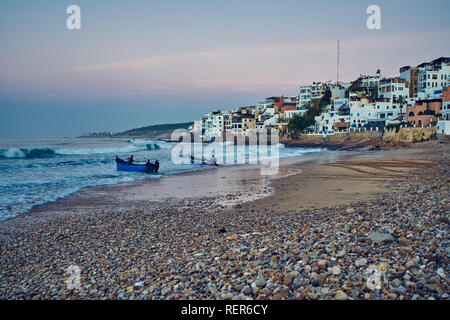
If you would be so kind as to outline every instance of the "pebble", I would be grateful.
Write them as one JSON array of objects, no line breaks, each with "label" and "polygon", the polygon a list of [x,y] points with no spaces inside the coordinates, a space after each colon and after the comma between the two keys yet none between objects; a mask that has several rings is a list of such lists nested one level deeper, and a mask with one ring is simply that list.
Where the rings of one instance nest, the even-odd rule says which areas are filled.
[{"label": "pebble", "polygon": [[441,279],[445,279],[446,277],[444,271],[442,267],[441,267],[437,269],[436,273],[438,274]]},{"label": "pebble", "polygon": [[389,283],[394,287],[400,287],[402,284],[401,280],[400,280],[397,278],[393,280]]},{"label": "pebble", "polygon": [[391,234],[385,233],[374,232],[374,233],[369,234],[368,238],[374,243],[379,245],[384,244],[388,244],[392,242],[393,242],[394,239]]},{"label": "pebble", "polygon": [[[372,200],[356,200],[350,205],[344,205],[288,211],[248,208],[244,203],[238,207],[220,206],[220,199],[212,197],[168,200],[164,203],[145,204],[146,208],[110,209],[71,216],[64,214],[32,220],[33,215],[0,223],[0,245],[2,249],[0,264],[0,300],[41,299],[145,299],[154,300],[197,299],[224,299],[228,300],[257,299],[378,299],[449,300],[448,257],[449,164],[448,149],[445,145],[435,145],[423,153],[432,160],[433,166],[423,165],[419,173],[399,174],[401,182],[387,192],[376,194]],[[82,290],[66,290],[65,269],[71,265],[79,265],[82,272],[81,282]],[[366,285],[369,266],[380,272],[381,289],[372,291]]]},{"label": "pebble", "polygon": [[356,267],[358,267],[365,266],[367,263],[367,259],[363,258],[360,258],[356,260],[355,263]]},{"label": "pebble", "polygon": [[256,286],[259,287],[264,287],[266,284],[266,280],[263,278],[259,278],[255,283]]},{"label": "pebble", "polygon": [[321,269],[326,269],[327,261],[328,260],[321,259],[323,260],[319,260],[318,263],[318,267]]},{"label": "pebble", "polygon": [[240,237],[236,234],[234,234],[230,236],[229,239],[232,240],[236,240]]},{"label": "pebble", "polygon": [[335,293],[334,298],[336,300],[349,300],[349,298],[346,293],[340,290],[339,290]]},{"label": "pebble", "polygon": [[341,268],[339,266],[335,266],[331,268],[331,271],[333,275],[337,275],[341,274]]}]

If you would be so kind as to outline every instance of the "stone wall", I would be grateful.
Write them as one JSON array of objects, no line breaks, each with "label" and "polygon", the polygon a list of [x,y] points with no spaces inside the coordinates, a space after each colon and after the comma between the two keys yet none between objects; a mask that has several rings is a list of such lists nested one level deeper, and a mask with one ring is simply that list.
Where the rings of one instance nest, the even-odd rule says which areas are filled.
[{"label": "stone wall", "polygon": [[436,137],[437,127],[409,127],[405,128],[400,128],[398,133],[395,128],[386,130],[385,131],[383,138],[386,141],[396,143],[411,143],[425,141],[433,139]]}]

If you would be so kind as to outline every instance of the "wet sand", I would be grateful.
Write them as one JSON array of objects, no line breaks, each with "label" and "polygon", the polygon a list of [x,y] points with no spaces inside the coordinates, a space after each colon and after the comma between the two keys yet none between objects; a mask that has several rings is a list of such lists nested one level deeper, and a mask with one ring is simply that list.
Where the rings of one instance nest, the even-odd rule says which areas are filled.
[{"label": "wet sand", "polygon": [[280,159],[278,174],[262,175],[259,165],[238,165],[214,168],[192,172],[166,176],[160,179],[150,179],[109,186],[98,186],[83,189],[70,196],[45,204],[36,206],[27,213],[10,220],[0,223],[0,229],[6,227],[32,225],[39,220],[43,221],[104,211],[118,212],[130,209],[150,209],[158,203],[173,202],[184,199],[213,198],[218,207],[242,205],[249,209],[296,210],[337,205],[371,198],[383,189],[386,182],[400,179],[411,170],[422,168],[430,163],[420,158],[423,151],[412,149],[368,151],[355,152],[336,151],[306,154],[302,156]]}]

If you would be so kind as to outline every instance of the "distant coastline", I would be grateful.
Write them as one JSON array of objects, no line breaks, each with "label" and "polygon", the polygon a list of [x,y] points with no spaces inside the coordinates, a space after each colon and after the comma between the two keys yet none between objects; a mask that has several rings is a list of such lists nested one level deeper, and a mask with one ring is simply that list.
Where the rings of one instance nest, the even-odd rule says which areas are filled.
[{"label": "distant coastline", "polygon": [[173,130],[180,129],[188,129],[194,122],[186,122],[184,123],[163,124],[155,125],[151,125],[132,129],[121,132],[116,133],[111,131],[101,132],[94,132],[83,134],[77,138],[139,138],[162,139],[170,139],[171,134]]}]

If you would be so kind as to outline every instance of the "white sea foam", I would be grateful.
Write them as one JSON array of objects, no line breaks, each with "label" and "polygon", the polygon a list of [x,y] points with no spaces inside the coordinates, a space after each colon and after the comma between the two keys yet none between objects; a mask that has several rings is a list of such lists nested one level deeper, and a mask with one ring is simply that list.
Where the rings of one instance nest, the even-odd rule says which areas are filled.
[{"label": "white sea foam", "polygon": [[[162,176],[149,176],[144,174],[123,172],[117,172],[114,159],[116,155],[123,158],[132,154],[136,160],[150,159],[152,161],[158,159],[161,165],[160,172],[166,175],[199,170],[210,169],[210,166],[200,166],[188,163],[178,164],[171,161],[171,148],[178,144],[167,142],[142,139],[125,140],[115,139],[65,139],[63,140],[28,140],[17,143],[0,144],[0,221],[26,212],[35,205],[53,201],[88,186],[109,185],[141,179],[158,178]],[[279,148],[279,158],[302,155],[303,153],[322,151],[318,149],[285,148],[280,143]],[[246,159],[253,153],[258,151],[258,146],[241,146],[233,149],[233,155]],[[196,144],[201,150],[207,148],[209,144]],[[224,147],[230,148],[232,143],[224,141]],[[147,150],[147,144],[152,144],[152,150]],[[154,148],[154,144],[159,145],[161,149]]]}]

